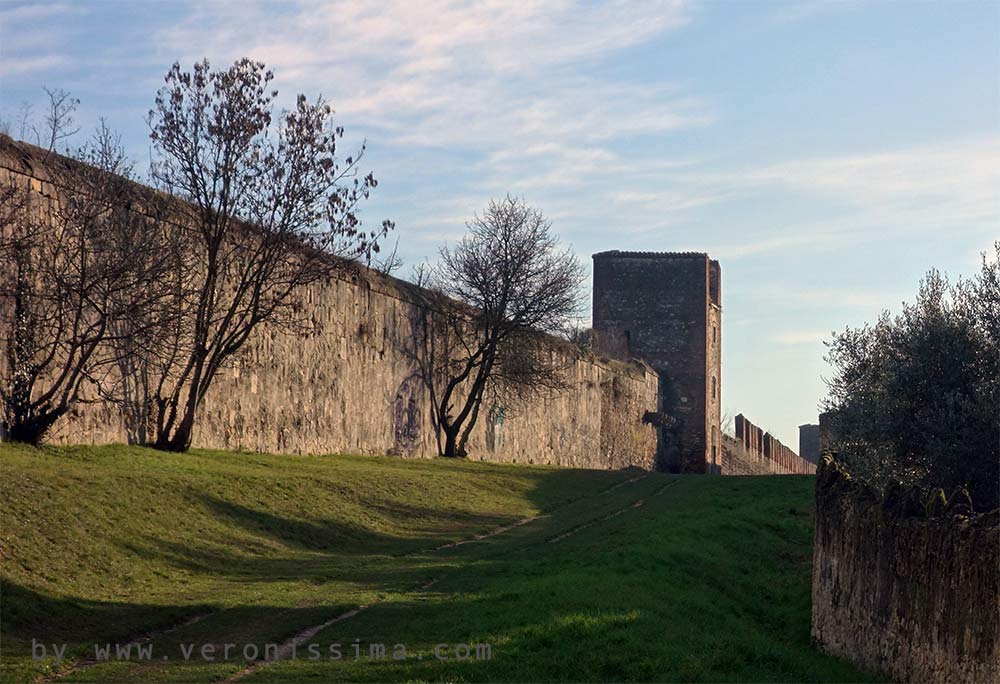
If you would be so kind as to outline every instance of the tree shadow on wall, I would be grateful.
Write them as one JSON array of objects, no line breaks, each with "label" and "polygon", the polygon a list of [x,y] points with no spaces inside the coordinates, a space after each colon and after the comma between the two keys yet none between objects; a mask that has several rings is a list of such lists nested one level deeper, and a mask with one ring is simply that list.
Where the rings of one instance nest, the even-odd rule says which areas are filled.
[{"label": "tree shadow on wall", "polygon": [[426,424],[433,432],[433,442],[439,455],[443,449],[435,404],[437,400],[437,385],[444,370],[444,360],[450,358],[454,352],[449,345],[448,320],[454,318],[445,314],[446,308],[452,306],[442,294],[425,288],[426,281],[410,287],[411,300],[410,305],[416,310],[405,318],[407,325],[393,326],[389,341],[395,351],[410,364],[412,372],[401,382],[393,399],[394,413],[394,454],[410,455],[416,451],[424,439],[423,430]]}]

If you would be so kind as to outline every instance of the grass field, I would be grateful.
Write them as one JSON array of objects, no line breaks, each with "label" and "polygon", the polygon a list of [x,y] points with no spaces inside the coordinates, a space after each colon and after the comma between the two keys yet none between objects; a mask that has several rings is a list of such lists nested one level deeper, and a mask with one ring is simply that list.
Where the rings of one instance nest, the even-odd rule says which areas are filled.
[{"label": "grass field", "polygon": [[[7,681],[397,681],[871,681],[872,675],[814,651],[809,642],[812,477],[717,478],[352,456],[294,457],[197,451],[179,455],[123,446],[34,449],[0,444],[0,666]],[[152,647],[148,660],[94,662],[94,643]],[[264,655],[265,644],[283,644],[283,657],[297,635],[295,659],[252,664],[244,660],[251,644]],[[472,651],[466,660],[463,644],[489,644],[490,658]],[[48,644],[46,658],[32,659],[32,639]],[[69,644],[60,663],[52,654],[52,644]],[[380,659],[376,644],[386,644],[387,658]],[[339,644],[340,658],[331,657],[330,644]]]}]

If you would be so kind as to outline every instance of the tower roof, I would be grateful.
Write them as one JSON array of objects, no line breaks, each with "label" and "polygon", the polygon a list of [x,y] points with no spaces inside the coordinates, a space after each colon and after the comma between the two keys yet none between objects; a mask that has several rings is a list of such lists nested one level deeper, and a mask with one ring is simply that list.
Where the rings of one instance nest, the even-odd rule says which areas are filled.
[{"label": "tower roof", "polygon": [[640,251],[630,251],[610,250],[592,254],[593,259],[601,258],[708,258],[708,254],[703,252],[662,252]]}]

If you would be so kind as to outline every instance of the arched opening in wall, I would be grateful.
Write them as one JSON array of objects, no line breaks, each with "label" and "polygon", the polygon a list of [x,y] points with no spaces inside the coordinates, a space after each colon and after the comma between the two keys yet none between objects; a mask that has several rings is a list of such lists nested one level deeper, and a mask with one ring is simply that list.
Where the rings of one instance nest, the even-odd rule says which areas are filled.
[{"label": "arched opening in wall", "polygon": [[718,450],[717,441],[717,426],[713,425],[711,429],[711,450],[713,471],[717,466],[718,461],[717,454],[717,448]]},{"label": "arched opening in wall", "polygon": [[717,340],[717,327],[713,325],[712,330],[712,341],[713,345],[716,344]]},{"label": "arched opening in wall", "polygon": [[717,380],[714,375],[711,380],[711,398],[716,400],[717,394]]}]

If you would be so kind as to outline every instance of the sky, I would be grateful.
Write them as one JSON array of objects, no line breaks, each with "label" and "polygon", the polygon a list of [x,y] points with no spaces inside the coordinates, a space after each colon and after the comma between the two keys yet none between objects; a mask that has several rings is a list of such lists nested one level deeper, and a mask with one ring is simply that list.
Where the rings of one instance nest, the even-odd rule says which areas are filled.
[{"label": "sky", "polygon": [[221,68],[246,55],[272,67],[281,106],[291,106],[297,93],[328,98],[345,130],[345,155],[367,141],[363,167],[374,172],[380,184],[361,215],[373,228],[384,218],[395,220],[402,276],[463,234],[466,222],[495,198],[510,193],[539,208],[590,270],[590,254],[610,249],[707,252],[723,265],[723,413],[742,413],[797,450],[799,424],[815,421],[830,373],[823,341],[913,297],[923,274],[933,266],[953,277],[972,275],[1000,232],[1000,2],[829,1],[621,2],[392,0],[329,2],[152,2],[28,3],[0,1],[0,113],[17,137],[24,102],[38,118],[46,105],[42,87],[69,89],[78,99],[79,145],[102,117],[117,131],[141,173],[151,160],[146,115],[170,65],[204,59]]}]

